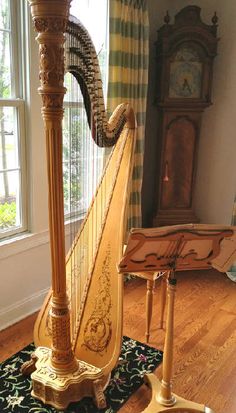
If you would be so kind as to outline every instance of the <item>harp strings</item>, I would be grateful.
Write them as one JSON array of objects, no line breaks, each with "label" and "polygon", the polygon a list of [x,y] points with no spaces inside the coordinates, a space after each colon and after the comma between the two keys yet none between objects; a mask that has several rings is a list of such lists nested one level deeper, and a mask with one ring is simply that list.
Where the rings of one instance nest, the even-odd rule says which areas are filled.
[{"label": "harp strings", "polygon": [[[76,297],[76,300],[72,301],[71,310],[73,314],[72,337],[72,343],[75,344],[79,329],[80,320],[86,298],[91,277],[93,272],[99,245],[101,241],[103,229],[106,221],[106,216],[109,210],[109,206],[111,201],[123,151],[125,140],[121,140],[121,142],[119,141],[111,155],[105,168],[102,179],[97,189],[80,229],[72,243],[72,245],[67,258],[67,262],[68,276],[69,279],[75,275],[71,271],[71,263],[75,258],[73,257],[80,257],[80,261],[78,265],[77,274],[79,274],[80,278],[77,277],[76,282],[80,281],[80,288]],[[94,230],[93,223],[96,216],[97,224]],[[72,298],[73,296],[74,289],[69,295],[72,293]],[[81,251],[83,251],[82,257],[81,255]]]},{"label": "harp strings", "polygon": [[[101,77],[96,52],[87,31],[80,22],[69,22],[66,37],[67,67],[72,79],[73,93],[81,91],[82,97],[72,97],[75,101],[71,107],[75,108],[77,103],[78,115],[72,114],[70,128],[72,132],[73,140],[70,144],[71,148],[70,185],[71,236],[70,249],[67,258],[67,291],[71,307],[72,343],[76,336],[80,319],[89,285],[102,232],[115,178],[116,162],[119,157],[119,141],[116,146],[115,151],[116,156],[109,166],[109,172],[104,173],[102,182],[96,191],[97,184],[103,163],[103,147],[114,145],[120,135],[126,120],[127,103],[119,105],[109,120],[107,121],[103,96]],[[92,197],[92,203],[78,232],[78,222],[76,218],[81,206],[86,210]],[[79,201],[75,201],[75,188],[78,189]],[[85,124],[89,125],[91,132],[85,132]],[[78,130],[75,135],[74,122],[77,122]],[[75,161],[75,154],[79,154],[79,159]],[[76,162],[80,162],[80,169],[76,167]],[[83,99],[85,110],[81,111]],[[79,172],[79,176],[73,172]],[[73,149],[75,144],[79,145]]]},{"label": "harp strings", "polygon": [[92,139],[82,101],[83,101],[80,89],[73,75],[67,73],[67,92],[66,101],[64,133],[66,140],[64,139],[65,156],[64,165],[64,178],[66,206],[68,214],[67,216],[70,220],[69,228],[70,236],[70,245],[74,245],[73,251],[70,256],[67,266],[67,290],[69,298],[71,314],[72,338],[76,331],[77,321],[76,315],[80,312],[81,299],[84,293],[87,283],[87,275],[89,274],[95,253],[98,235],[103,220],[104,210],[106,203],[106,192],[103,187],[100,198],[101,206],[95,201],[90,218],[84,226],[78,241],[75,242],[78,231],[78,217],[87,210],[96,190],[97,184],[100,177],[103,163],[103,155],[104,149],[97,146]]}]

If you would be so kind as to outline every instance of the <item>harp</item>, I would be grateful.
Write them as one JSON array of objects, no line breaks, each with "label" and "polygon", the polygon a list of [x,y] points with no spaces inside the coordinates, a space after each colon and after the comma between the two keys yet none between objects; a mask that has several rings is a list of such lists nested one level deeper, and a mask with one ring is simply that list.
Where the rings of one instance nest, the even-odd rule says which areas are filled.
[{"label": "harp", "polygon": [[[135,139],[135,116],[128,104],[120,104],[107,122],[104,106],[100,76],[96,54],[88,34],[82,25],[69,20],[69,10],[70,0],[29,0],[35,28],[38,34],[40,61],[40,93],[43,101],[42,114],[44,120],[46,139],[49,194],[49,214],[52,275],[52,288],[39,314],[34,331],[34,338],[37,348],[31,364],[25,366],[25,371],[33,371],[31,376],[33,385],[32,395],[46,403],[63,410],[70,402],[79,400],[85,396],[93,396],[99,408],[105,406],[103,390],[109,380],[109,376],[119,357],[122,333],[122,281],[118,274],[116,266],[122,257],[129,187]],[[67,257],[65,257],[62,160],[62,130],[64,86],[64,43],[66,37],[67,69],[75,76],[81,87],[93,139],[99,147],[115,145],[86,216],[70,247]]]}]

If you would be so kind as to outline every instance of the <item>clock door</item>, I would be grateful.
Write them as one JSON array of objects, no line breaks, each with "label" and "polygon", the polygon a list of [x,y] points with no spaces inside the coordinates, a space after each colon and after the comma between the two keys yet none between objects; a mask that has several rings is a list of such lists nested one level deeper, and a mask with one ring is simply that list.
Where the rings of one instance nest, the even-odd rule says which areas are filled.
[{"label": "clock door", "polygon": [[173,120],[167,130],[165,145],[164,157],[162,162],[163,168],[163,174],[161,194],[161,209],[167,210],[170,209],[186,209],[191,208],[194,165],[194,157],[196,142],[196,131],[193,123],[184,117]]},{"label": "clock door", "polygon": [[154,226],[189,223],[197,222],[199,221],[194,212],[193,207],[193,196],[196,170],[201,112],[197,112],[191,111],[187,114],[182,111],[175,111],[171,110],[163,114],[163,125],[163,138],[161,143],[162,149],[161,154],[159,187],[157,191],[157,210],[156,215],[153,221]]}]

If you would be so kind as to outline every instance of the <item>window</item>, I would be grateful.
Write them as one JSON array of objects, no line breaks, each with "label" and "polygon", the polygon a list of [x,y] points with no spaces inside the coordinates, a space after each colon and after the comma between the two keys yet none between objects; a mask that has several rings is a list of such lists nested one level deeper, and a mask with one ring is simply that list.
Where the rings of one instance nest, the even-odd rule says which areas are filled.
[{"label": "window", "polygon": [[0,0],[0,238],[12,235],[20,232],[26,229],[25,175],[24,148],[24,112],[25,102],[23,98],[24,94],[22,63],[22,57],[20,53],[23,49],[23,35],[21,31],[23,19],[23,9],[24,3],[20,0]]},{"label": "window", "polygon": [[[24,33],[27,20],[25,14],[28,3],[24,0],[0,0],[0,239],[8,237],[26,231],[27,227],[26,169],[25,148],[25,129],[24,125],[25,113],[25,85],[27,77],[23,69],[26,65],[26,54]],[[104,150],[96,146],[89,134],[82,97],[78,97],[75,91],[79,89],[78,85],[71,75],[67,73],[65,82],[68,90],[65,100],[65,107],[63,157],[64,192],[65,214],[67,218],[83,214],[87,209],[103,168],[103,160]],[[71,4],[71,14],[80,19],[90,32],[96,47],[102,68],[104,89],[106,85],[107,61],[107,14],[108,0],[73,0]],[[94,157],[97,161],[97,166],[91,175],[91,167]],[[79,140],[74,137],[80,136]]]},{"label": "window", "polygon": [[[64,102],[65,112],[64,120],[63,145],[63,167],[65,216],[68,218],[83,214],[88,208],[95,190],[103,168],[104,149],[96,146],[91,138],[83,103],[83,99],[78,86],[77,82],[71,74],[67,73],[65,79],[65,83],[67,90]],[[107,12],[108,0],[99,1],[95,0],[72,0],[70,13],[80,19],[89,32],[97,51],[103,80],[104,92],[104,96],[106,96],[107,74],[108,63],[107,30],[108,26],[107,21],[108,16]],[[96,161],[96,167],[94,167],[94,161]]]}]

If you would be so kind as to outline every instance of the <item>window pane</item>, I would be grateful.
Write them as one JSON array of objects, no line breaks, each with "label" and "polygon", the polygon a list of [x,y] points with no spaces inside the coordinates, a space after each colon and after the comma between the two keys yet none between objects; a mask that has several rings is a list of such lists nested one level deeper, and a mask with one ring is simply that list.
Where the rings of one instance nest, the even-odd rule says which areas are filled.
[{"label": "window pane", "polygon": [[[67,97],[67,104],[65,108],[63,124],[63,168],[64,190],[64,198],[65,214],[69,214],[74,215],[79,213],[83,213],[87,210],[98,183],[103,167],[103,163],[104,149],[97,146],[92,139],[87,120],[87,116],[81,100],[79,89],[77,82],[67,80],[67,88],[70,83],[75,87],[68,88]],[[69,73],[65,77],[69,78],[73,76]]]},{"label": "window pane", "polygon": [[9,0],[0,0],[0,29],[6,30],[10,30],[10,7]]},{"label": "window pane", "polygon": [[73,0],[71,4],[70,13],[81,21],[88,31],[91,37],[97,53],[102,77],[103,84],[103,88],[105,99],[106,97],[107,80],[108,70],[108,0]]},{"label": "window pane", "polygon": [[76,108],[66,108],[64,116],[63,144],[63,168],[64,190],[64,197],[65,213],[67,214],[77,210],[80,203],[81,194],[80,191],[80,182],[81,178],[79,173],[80,165],[80,144],[78,132],[80,125],[79,118],[77,114]]},{"label": "window pane", "polygon": [[77,81],[76,78],[69,73],[66,73],[64,79],[65,86],[67,90],[67,93],[65,94],[64,101],[67,102],[76,102],[76,104],[81,104],[82,107],[83,105],[83,98]]},{"label": "window pane", "polygon": [[17,124],[16,108],[10,107],[0,107],[0,232],[20,226],[21,222],[20,195],[20,174],[19,165],[18,142],[18,137],[15,124]]},{"label": "window pane", "polygon": [[11,79],[11,63],[10,42],[10,35],[9,33],[4,31],[0,31],[0,98],[4,98],[5,99],[11,97],[12,92]]},{"label": "window pane", "polygon": [[4,170],[15,169],[19,167],[18,141],[18,136],[16,128],[17,123],[17,119],[16,108],[12,107],[0,107],[0,170]]},{"label": "window pane", "polygon": [[[94,194],[102,172],[104,163],[104,149],[97,146],[94,142],[91,136],[84,107],[83,99],[77,81],[71,74],[67,73],[65,77],[65,84],[67,91],[65,98],[64,131],[63,129],[63,164],[64,194],[65,214],[74,215],[79,212],[82,213],[87,210]],[[98,55],[100,67],[102,75],[104,96],[106,94],[108,57],[107,46],[107,10],[108,4],[107,0],[100,1],[94,0],[72,0],[70,13],[76,17],[82,22],[89,32],[93,41]],[[99,20],[99,26],[95,23]]]},{"label": "window pane", "polygon": [[83,109],[77,105],[72,107],[65,108],[63,139],[63,167],[64,191],[65,213],[68,214],[68,213],[72,214],[78,212],[82,213],[85,209],[84,201],[82,197],[82,192],[81,192],[85,176],[84,165],[82,164],[83,160],[84,142],[87,141],[88,129],[86,115]]},{"label": "window pane", "polygon": [[[13,171],[9,172],[0,172],[0,232],[1,232],[19,227],[21,224],[21,219],[20,198],[19,194],[20,180],[20,175],[19,171]],[[6,195],[6,186],[8,190],[7,197]]]},{"label": "window pane", "polygon": [[80,20],[89,32],[98,54],[103,47],[106,41],[107,33],[107,0],[100,1],[96,0],[73,0],[71,4],[70,13],[71,14]]},{"label": "window pane", "polygon": [[[11,98],[16,98],[15,90],[19,90],[23,82],[21,77],[22,71],[17,69],[19,64],[24,52],[18,48],[21,37],[21,33],[17,32],[16,27],[23,28],[27,21],[23,22],[24,14],[22,0],[0,0],[0,238],[12,235],[26,229],[26,221],[25,204],[26,198],[22,191],[25,187],[24,167],[21,157],[24,152],[24,113],[24,102],[22,99],[17,102]],[[24,65],[19,65],[20,68]]]}]

